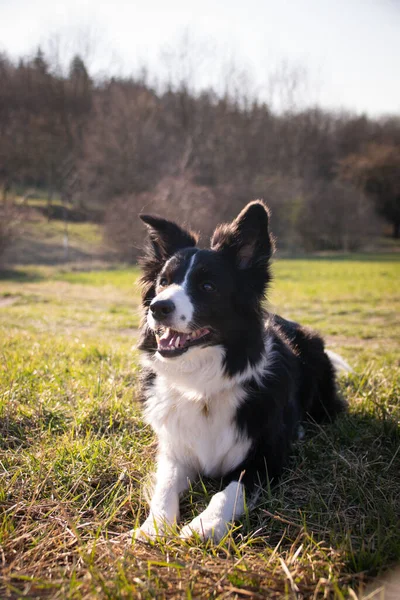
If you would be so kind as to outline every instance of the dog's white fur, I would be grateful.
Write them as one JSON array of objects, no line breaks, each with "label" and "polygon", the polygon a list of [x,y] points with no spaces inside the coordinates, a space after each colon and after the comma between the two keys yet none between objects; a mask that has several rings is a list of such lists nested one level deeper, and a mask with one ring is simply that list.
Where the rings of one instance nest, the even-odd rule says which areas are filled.
[{"label": "dog's white fur", "polygon": [[[175,304],[176,310],[175,312],[176,316],[171,323],[171,328],[187,333],[189,333],[194,311],[193,305],[187,293],[187,283],[196,258],[194,254],[190,261],[189,267],[185,275],[185,277],[181,285],[174,284],[170,285],[159,293],[153,300],[152,303],[163,300],[170,300]],[[148,324],[152,329],[156,329],[157,325],[150,311],[149,310],[147,317]],[[167,265],[169,261],[165,264]]]},{"label": "dog's white fur", "polygon": [[354,371],[346,361],[338,354],[331,350],[326,349],[325,352],[328,356],[332,365],[337,373],[343,372],[346,373],[354,373]]},{"label": "dog's white fur", "polygon": [[[190,331],[188,326],[192,320],[194,308],[183,286],[174,284],[168,287],[157,295],[153,301],[172,300],[176,307],[176,315],[171,323],[171,328],[187,333]],[[147,317],[149,326],[153,329],[158,328],[150,310]]]},{"label": "dog's white fur", "polygon": [[153,359],[146,358],[142,361],[144,366],[148,366],[164,377],[168,387],[178,390],[186,399],[208,398],[253,378],[257,381],[268,371],[274,360],[273,342],[268,336],[265,341],[265,352],[259,362],[254,366],[248,365],[246,369],[232,377],[227,377],[224,372],[223,365],[225,352],[221,344],[208,347],[194,347],[190,349],[183,355],[176,358],[164,358],[160,353],[156,352]]},{"label": "dog's white fur", "polygon": [[[168,525],[172,525],[179,521],[179,494],[187,488],[190,480],[200,473],[211,476],[219,476],[229,472],[244,460],[252,441],[239,432],[234,423],[234,416],[245,395],[243,381],[260,377],[265,373],[274,356],[271,340],[266,338],[266,351],[259,363],[230,378],[226,377],[223,370],[224,349],[220,346],[211,346],[207,348],[193,348],[177,359],[165,359],[157,352],[151,364],[158,374],[151,394],[147,398],[144,418],[154,429],[159,441],[159,452],[157,462],[156,483],[150,506],[150,514],[140,529],[135,532],[136,540],[164,533]],[[221,539],[227,531],[229,523],[242,514],[244,509],[244,492],[242,484],[233,482],[212,498],[208,507],[188,525],[182,529],[182,537],[188,537],[191,530],[206,538]]]},{"label": "dog's white fur", "polygon": [[192,520],[191,523],[182,528],[180,538],[186,538],[190,537],[195,533],[205,539],[212,538],[219,541],[227,532],[227,525],[244,514],[245,508],[245,503],[244,486],[239,482],[232,481],[223,491],[215,493],[206,509],[199,515]]}]

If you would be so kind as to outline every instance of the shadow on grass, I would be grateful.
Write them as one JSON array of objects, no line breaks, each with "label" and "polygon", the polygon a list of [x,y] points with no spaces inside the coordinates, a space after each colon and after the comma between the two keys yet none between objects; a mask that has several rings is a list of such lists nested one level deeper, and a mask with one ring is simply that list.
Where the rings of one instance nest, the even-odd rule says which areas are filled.
[{"label": "shadow on grass", "polygon": [[58,240],[35,239],[31,237],[23,237],[14,243],[7,251],[4,258],[5,264],[12,265],[30,265],[34,266],[45,265],[64,265],[73,262],[90,263],[94,261],[102,261],[115,260],[114,253],[104,246],[97,243],[92,244],[88,241],[84,242],[84,247],[80,247],[80,242],[76,240],[71,240],[69,246],[67,256],[62,237]]},{"label": "shadow on grass", "polygon": [[[281,480],[263,488],[256,506],[242,521],[241,532],[255,538],[250,543],[259,552],[265,552],[265,547],[273,548],[279,545],[280,551],[291,551],[294,541],[300,539],[304,545],[325,547],[328,556],[330,547],[341,558],[344,572],[351,577],[362,574],[369,578],[400,562],[400,429],[396,419],[383,415],[350,414],[341,416],[334,424],[321,426],[310,424],[306,426],[306,438],[294,447],[292,459]],[[187,523],[205,508],[213,494],[222,488],[215,481],[205,480],[196,483],[185,496],[182,503],[183,524]]]},{"label": "shadow on grass", "polygon": [[19,283],[27,283],[40,281],[44,279],[43,275],[37,272],[28,271],[24,271],[19,269],[0,269],[0,281],[11,281]]},{"label": "shadow on grass", "polygon": [[[62,434],[71,428],[71,417],[59,412],[46,409],[31,416],[10,416],[0,417],[0,449],[11,450],[28,447],[38,441],[45,431],[55,436]],[[119,435],[123,432],[135,436],[138,428],[134,419],[123,415],[117,415],[109,409],[97,409],[90,412],[75,428],[76,434],[85,439],[91,433],[99,438]]]},{"label": "shadow on grass", "polygon": [[46,410],[39,415],[18,417],[0,417],[0,449],[5,450],[13,450],[28,447],[37,441],[45,431],[49,432],[53,435],[60,435],[70,428],[70,419],[59,413]]},{"label": "shadow on grass", "polygon": [[[349,413],[341,417],[332,425],[321,427],[309,424],[305,441],[297,445],[292,468],[279,487],[278,499],[267,500],[268,511],[273,513],[272,506],[290,522],[293,520],[318,542],[325,542],[342,553],[346,571],[350,573],[366,573],[371,576],[393,564],[400,561],[400,470],[400,428],[395,416],[388,415],[384,408],[375,406],[374,413]],[[282,524],[273,526],[277,540],[282,534]]]},{"label": "shadow on grass", "polygon": [[102,257],[89,250],[80,249],[70,245],[67,257],[62,242],[44,242],[40,240],[30,239],[22,239],[12,247],[6,256],[8,264],[33,265],[56,265],[65,264],[69,262],[89,262],[96,258]]}]

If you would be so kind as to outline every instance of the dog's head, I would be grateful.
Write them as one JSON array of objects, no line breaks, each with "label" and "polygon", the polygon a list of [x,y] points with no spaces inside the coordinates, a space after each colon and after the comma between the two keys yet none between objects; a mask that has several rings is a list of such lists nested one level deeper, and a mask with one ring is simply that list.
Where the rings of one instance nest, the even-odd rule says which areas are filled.
[{"label": "dog's head", "polygon": [[257,354],[262,344],[262,316],[261,303],[270,280],[269,263],[273,248],[269,230],[269,213],[267,207],[259,200],[248,204],[233,222],[218,226],[211,238],[211,249],[197,249],[197,237],[192,233],[184,230],[174,223],[154,216],[140,215],[149,230],[149,244],[142,262],[143,303],[145,308],[145,324],[141,348],[164,360],[177,360],[191,351],[222,344],[226,352],[241,354],[247,349],[247,357],[251,361],[248,351],[250,342]]}]

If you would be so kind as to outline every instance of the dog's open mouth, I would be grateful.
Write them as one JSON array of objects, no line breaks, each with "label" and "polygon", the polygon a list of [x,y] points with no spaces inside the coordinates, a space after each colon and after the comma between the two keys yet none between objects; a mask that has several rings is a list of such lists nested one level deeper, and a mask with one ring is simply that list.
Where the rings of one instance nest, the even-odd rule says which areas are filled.
[{"label": "dog's open mouth", "polygon": [[203,328],[187,333],[179,332],[168,328],[164,330],[156,333],[157,347],[158,352],[164,357],[174,357],[179,356],[195,345],[199,345],[207,341],[211,334],[210,328]]}]

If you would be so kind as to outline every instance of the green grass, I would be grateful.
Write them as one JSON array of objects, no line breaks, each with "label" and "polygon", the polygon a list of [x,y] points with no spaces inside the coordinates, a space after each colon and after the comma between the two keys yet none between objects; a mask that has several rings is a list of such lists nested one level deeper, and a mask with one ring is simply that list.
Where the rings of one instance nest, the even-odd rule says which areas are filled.
[{"label": "green grass", "polygon": [[[318,328],[326,337],[331,348],[345,356],[357,373],[340,384],[350,404],[349,412],[330,427],[309,426],[305,441],[297,445],[282,482],[259,499],[257,509],[249,513],[220,545],[182,542],[175,536],[151,545],[131,544],[127,534],[147,513],[142,491],[153,466],[155,446],[149,427],[144,427],[137,402],[138,356],[135,348],[139,315],[136,268],[84,272],[61,267],[22,267],[0,274],[0,598],[24,598],[229,598],[360,598],[369,580],[400,561],[400,384],[399,339],[400,262],[397,258],[368,256],[333,260],[280,260],[274,265],[275,281],[270,296],[270,304],[283,315]],[[198,482],[182,501],[185,522],[201,510],[216,485],[207,483],[206,488]]]}]

